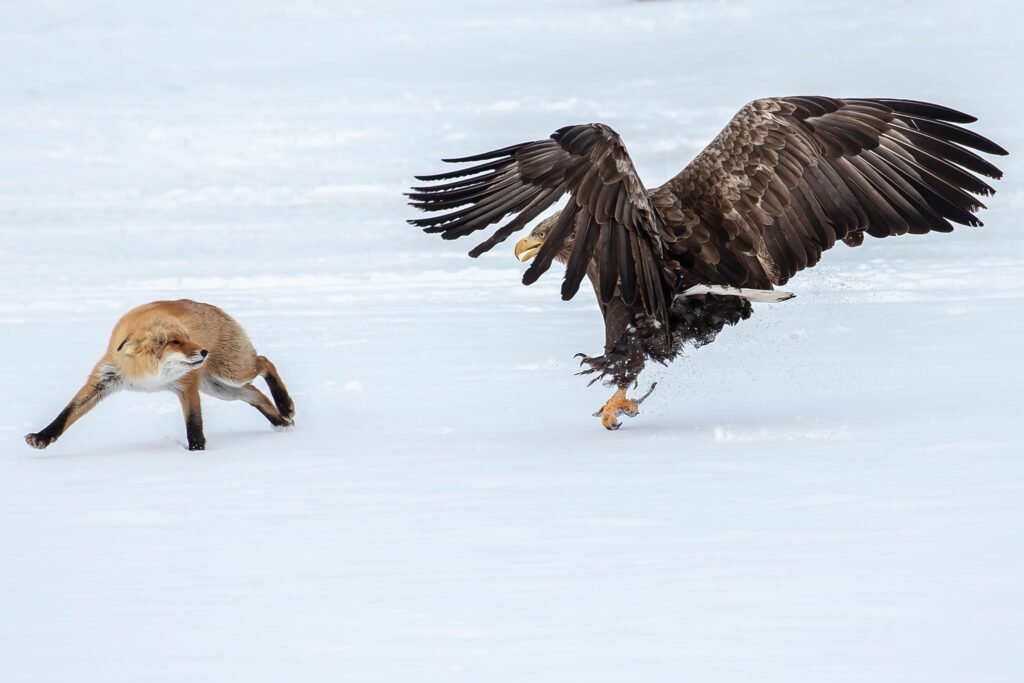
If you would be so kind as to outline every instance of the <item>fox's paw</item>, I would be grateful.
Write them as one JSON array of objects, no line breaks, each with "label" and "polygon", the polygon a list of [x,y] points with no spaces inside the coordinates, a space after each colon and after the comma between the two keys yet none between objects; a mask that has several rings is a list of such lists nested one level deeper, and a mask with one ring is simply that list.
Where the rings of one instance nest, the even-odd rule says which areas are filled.
[{"label": "fox's paw", "polygon": [[27,445],[37,449],[44,449],[54,441],[55,439],[41,433],[31,433],[24,436]]},{"label": "fox's paw", "polygon": [[193,441],[188,443],[188,451],[205,451],[205,441]]}]

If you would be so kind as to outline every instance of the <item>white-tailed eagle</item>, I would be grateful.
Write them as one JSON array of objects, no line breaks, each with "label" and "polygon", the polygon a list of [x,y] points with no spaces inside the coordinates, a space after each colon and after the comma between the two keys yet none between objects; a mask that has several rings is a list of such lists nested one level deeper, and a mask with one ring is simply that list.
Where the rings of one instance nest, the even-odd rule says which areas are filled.
[{"label": "white-tailed eagle", "polygon": [[431,184],[411,189],[411,205],[438,214],[409,222],[446,239],[460,238],[514,216],[469,253],[476,257],[520,230],[568,192],[570,200],[560,212],[544,220],[514,248],[518,258],[533,261],[522,279],[530,285],[556,260],[566,265],[561,298],[573,298],[585,276],[592,282],[605,319],[606,339],[603,356],[582,357],[585,368],[618,389],[597,414],[607,429],[618,428],[618,415],[637,415],[639,403],[625,396],[649,358],[664,364],[676,357],[687,342],[699,345],[710,343],[722,328],[750,317],[752,301],[781,301],[790,295],[772,290],[820,259],[838,240],[855,247],[865,238],[952,231],[954,224],[981,226],[975,212],[984,207],[977,198],[995,192],[979,177],[1000,178],[1000,170],[972,150],[1001,156],[1007,153],[1001,146],[961,126],[977,119],[944,106],[902,99],[843,99],[809,96],[759,99],[744,106],[717,137],[679,174],[653,190],[644,187],[618,134],[601,123],[565,126],[546,139],[447,161],[472,165],[418,179]]}]

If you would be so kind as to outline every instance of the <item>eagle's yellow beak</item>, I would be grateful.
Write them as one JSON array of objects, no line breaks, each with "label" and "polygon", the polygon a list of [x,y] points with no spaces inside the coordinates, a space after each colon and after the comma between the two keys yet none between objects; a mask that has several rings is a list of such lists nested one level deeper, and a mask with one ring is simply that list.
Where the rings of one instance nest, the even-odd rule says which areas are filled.
[{"label": "eagle's yellow beak", "polygon": [[526,262],[533,258],[545,242],[536,239],[531,236],[527,236],[518,242],[515,247],[514,252],[517,259],[522,262]]}]

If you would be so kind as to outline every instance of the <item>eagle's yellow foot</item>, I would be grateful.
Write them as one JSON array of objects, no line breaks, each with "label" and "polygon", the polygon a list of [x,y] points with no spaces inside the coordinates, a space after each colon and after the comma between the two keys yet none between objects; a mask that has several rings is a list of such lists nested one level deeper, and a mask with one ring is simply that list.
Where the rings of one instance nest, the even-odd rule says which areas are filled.
[{"label": "eagle's yellow foot", "polygon": [[609,430],[617,430],[621,425],[617,418],[621,415],[625,415],[629,417],[635,417],[639,412],[639,405],[640,401],[634,401],[626,398],[626,388],[620,388],[615,393],[604,405],[601,409],[594,413],[594,417],[600,417],[604,427]]}]

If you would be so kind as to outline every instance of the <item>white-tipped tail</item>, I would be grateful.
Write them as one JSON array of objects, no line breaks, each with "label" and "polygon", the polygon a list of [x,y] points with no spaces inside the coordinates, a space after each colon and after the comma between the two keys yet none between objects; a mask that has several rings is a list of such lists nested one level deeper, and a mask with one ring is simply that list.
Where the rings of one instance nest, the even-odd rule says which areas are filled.
[{"label": "white-tipped tail", "polygon": [[689,288],[677,296],[685,297],[711,294],[729,296],[735,296],[747,299],[753,302],[772,303],[783,302],[796,296],[792,293],[776,290],[769,290],[729,287],[730,286],[700,284]]}]

